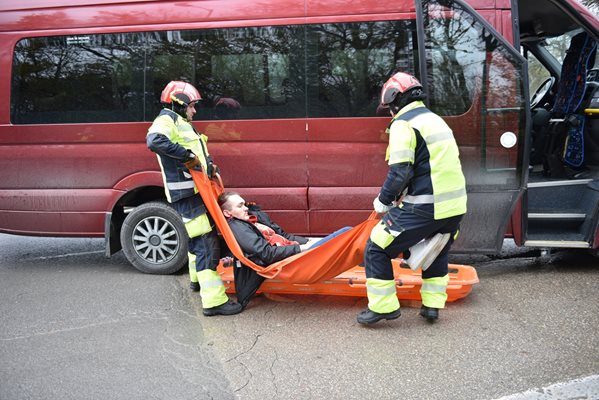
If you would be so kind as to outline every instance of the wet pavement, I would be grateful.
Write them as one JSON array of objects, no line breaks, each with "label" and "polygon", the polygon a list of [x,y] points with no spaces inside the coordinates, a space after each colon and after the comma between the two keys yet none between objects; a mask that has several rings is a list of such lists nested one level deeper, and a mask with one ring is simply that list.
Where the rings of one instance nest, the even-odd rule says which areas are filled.
[{"label": "wet pavement", "polygon": [[[402,302],[402,316],[398,320],[381,322],[371,327],[359,326],[354,317],[366,304],[366,299],[325,296],[257,296],[243,313],[232,317],[202,317],[199,295],[188,290],[186,275],[158,276],[140,274],[119,255],[106,260],[101,239],[50,239],[0,235],[0,399],[299,399],[494,399],[577,379],[599,374],[599,259],[582,252],[566,252],[542,257],[522,249],[507,249],[510,258],[452,256],[452,262],[475,265],[480,281],[468,297],[447,305],[438,323],[431,325],[418,316],[418,302]],[[593,398],[591,385],[586,394],[577,393],[578,399]]]}]

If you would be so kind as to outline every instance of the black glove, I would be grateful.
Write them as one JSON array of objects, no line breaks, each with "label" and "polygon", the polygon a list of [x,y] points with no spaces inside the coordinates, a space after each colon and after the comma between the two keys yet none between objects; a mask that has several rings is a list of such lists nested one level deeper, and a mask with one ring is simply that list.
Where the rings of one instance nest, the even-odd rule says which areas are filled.
[{"label": "black glove", "polygon": [[188,149],[187,159],[184,163],[185,167],[189,169],[194,169],[199,166],[201,167],[201,165],[200,161],[194,153],[189,150]]}]

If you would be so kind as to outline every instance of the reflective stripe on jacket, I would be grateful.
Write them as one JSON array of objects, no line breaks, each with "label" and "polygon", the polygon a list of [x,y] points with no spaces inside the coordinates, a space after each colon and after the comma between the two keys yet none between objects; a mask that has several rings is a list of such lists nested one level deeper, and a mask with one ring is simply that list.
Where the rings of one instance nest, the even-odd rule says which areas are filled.
[{"label": "reflective stripe on jacket", "polygon": [[183,198],[190,197],[197,192],[191,176],[184,164],[188,154],[187,150],[191,150],[199,159],[204,170],[206,169],[208,161],[207,140],[207,136],[196,132],[191,124],[171,110],[163,109],[150,127],[147,134],[147,145],[149,149],[156,153],[162,173],[166,196],[169,202],[173,203]]},{"label": "reflective stripe on jacket", "polygon": [[[467,198],[465,181],[459,158],[459,150],[452,131],[442,118],[427,109],[420,100],[409,104],[400,110],[391,123],[389,131],[389,145],[386,158],[392,168],[400,164],[412,169],[409,182],[406,182],[407,192],[402,201],[402,208],[408,207],[415,212],[420,211],[437,219],[442,219],[466,213]],[[380,192],[386,191],[384,186]],[[393,195],[399,196],[400,192]]]}]

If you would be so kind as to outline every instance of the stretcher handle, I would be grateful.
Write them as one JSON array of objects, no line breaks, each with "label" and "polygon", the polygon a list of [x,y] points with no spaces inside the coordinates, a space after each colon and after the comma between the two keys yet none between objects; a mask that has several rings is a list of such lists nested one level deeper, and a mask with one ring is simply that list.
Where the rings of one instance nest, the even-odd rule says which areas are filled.
[{"label": "stretcher handle", "polygon": [[213,177],[209,179],[213,181],[220,187],[220,188],[224,190],[224,185],[222,179],[222,178],[218,172],[213,175]]}]

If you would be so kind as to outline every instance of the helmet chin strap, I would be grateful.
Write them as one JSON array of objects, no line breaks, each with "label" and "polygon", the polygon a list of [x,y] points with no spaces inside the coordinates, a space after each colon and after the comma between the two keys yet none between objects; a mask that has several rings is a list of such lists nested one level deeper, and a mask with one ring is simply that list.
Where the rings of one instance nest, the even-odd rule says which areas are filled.
[{"label": "helmet chin strap", "polygon": [[408,104],[413,101],[411,97],[411,96],[404,94],[398,97],[396,101],[395,101],[390,105],[392,111],[394,115],[398,113],[399,111],[400,110]]},{"label": "helmet chin strap", "polygon": [[177,104],[174,102],[172,102],[171,105],[171,110],[184,119],[184,120],[189,122],[187,118],[186,111],[187,106],[184,106]]}]

